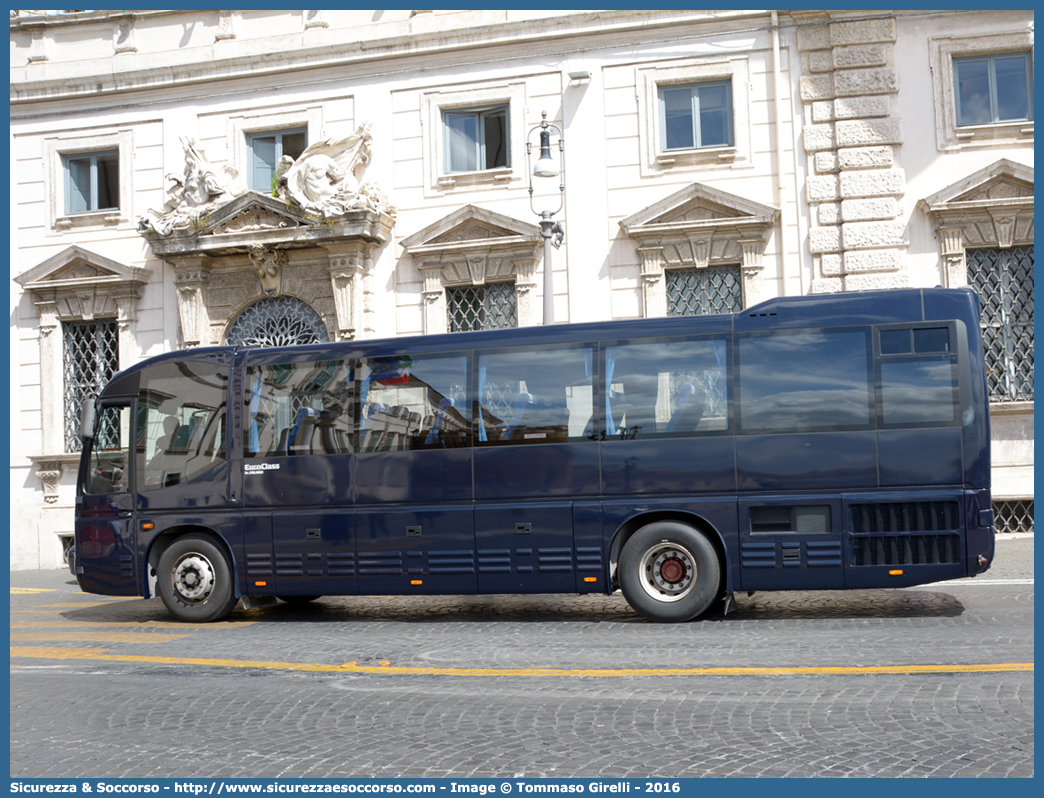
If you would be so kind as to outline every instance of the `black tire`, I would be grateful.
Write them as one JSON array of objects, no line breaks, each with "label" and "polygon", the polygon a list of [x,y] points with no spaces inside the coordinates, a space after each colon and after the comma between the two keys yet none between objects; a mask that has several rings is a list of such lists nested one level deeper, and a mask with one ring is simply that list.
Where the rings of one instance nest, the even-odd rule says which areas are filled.
[{"label": "black tire", "polygon": [[175,540],[164,552],[160,558],[157,570],[158,592],[165,606],[179,620],[189,622],[210,622],[219,620],[231,612],[237,602],[233,587],[232,568],[223,546],[208,535],[190,534]]},{"label": "black tire", "polygon": [[716,551],[706,536],[691,527],[679,522],[659,521],[640,528],[625,544],[618,563],[619,582],[624,596],[633,609],[644,617],[657,622],[686,622],[706,612],[718,597],[721,580],[721,570]]},{"label": "black tire", "polygon": [[302,595],[299,596],[295,595],[289,596],[276,596],[279,600],[289,604],[298,605],[304,604],[318,600],[322,596]]}]

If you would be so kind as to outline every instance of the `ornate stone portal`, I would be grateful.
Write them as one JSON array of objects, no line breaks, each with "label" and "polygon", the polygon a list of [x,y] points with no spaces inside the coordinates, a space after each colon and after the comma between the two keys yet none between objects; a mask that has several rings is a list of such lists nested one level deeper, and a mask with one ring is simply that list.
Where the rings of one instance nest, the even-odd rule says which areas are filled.
[{"label": "ornate stone portal", "polygon": [[371,138],[367,124],[360,126],[354,135],[342,140],[328,139],[309,146],[295,162],[286,157],[277,167],[278,197],[245,190],[234,172],[214,168],[191,139],[183,139],[187,162],[183,176],[167,175],[174,183],[163,210],[139,221],[139,231],[156,255],[174,266],[182,345],[189,347],[223,343],[230,322],[261,297],[293,296],[305,302],[320,315],[332,341],[373,335],[370,278],[374,251],[388,242],[397,210],[375,184],[359,182],[356,172],[369,162]]}]

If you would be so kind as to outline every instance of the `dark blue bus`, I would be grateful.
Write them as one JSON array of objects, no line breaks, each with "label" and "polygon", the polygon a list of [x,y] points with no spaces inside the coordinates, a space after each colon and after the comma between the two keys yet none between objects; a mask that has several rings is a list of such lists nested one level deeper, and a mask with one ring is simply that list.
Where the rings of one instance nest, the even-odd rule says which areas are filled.
[{"label": "dark blue bus", "polygon": [[907,289],[776,299],[733,314],[527,328],[269,349],[215,348],[171,352],[119,372],[85,413],[72,567],[83,590],[107,595],[160,596],[171,613],[184,621],[213,621],[243,603],[304,602],[326,595],[612,593],[619,588],[636,612],[654,621],[690,621],[736,591],[900,587],[974,575],[987,570],[993,555],[988,404],[977,295],[967,290]]}]

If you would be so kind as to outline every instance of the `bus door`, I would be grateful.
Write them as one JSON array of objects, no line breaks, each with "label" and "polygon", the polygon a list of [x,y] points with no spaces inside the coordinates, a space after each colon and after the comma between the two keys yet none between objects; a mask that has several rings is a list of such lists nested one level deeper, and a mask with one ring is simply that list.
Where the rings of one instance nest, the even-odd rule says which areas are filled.
[{"label": "bus door", "polygon": [[91,448],[90,459],[80,473],[81,487],[77,499],[80,505],[75,528],[77,577],[83,590],[106,595],[139,595],[133,485],[133,465],[130,455],[130,443],[133,438],[133,403],[100,405],[95,419],[94,438],[87,443]]},{"label": "bus door", "polygon": [[242,391],[242,491],[244,511],[243,552],[246,592],[264,595],[306,595],[355,593],[356,574],[350,473],[357,431],[355,420],[353,361],[335,350],[303,355],[276,351],[255,350],[248,353]]},{"label": "bus door", "polygon": [[824,589],[844,588],[843,545],[843,520],[840,496],[803,495],[786,497],[768,496],[739,502],[740,527],[739,531],[741,590]]},{"label": "bus door", "polygon": [[472,593],[476,592],[472,483],[471,415],[467,400],[470,352],[422,353],[391,351],[358,359],[356,366],[359,420],[352,471],[352,484],[356,510],[356,540],[361,594],[440,593]]}]

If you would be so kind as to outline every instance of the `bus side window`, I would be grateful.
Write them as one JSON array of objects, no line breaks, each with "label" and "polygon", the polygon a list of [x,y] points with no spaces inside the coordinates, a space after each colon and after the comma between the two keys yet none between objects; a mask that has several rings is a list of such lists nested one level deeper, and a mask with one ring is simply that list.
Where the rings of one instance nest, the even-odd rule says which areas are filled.
[{"label": "bus side window", "polygon": [[356,440],[356,426],[354,418],[354,378],[353,365],[350,361],[326,360],[282,363],[247,368],[244,395],[245,408],[243,431],[244,457],[265,457],[347,453],[353,451]]},{"label": "bus side window", "polygon": [[225,444],[228,382],[228,370],[205,361],[188,360],[178,364],[172,362],[156,364],[144,370],[141,377],[137,424],[137,487],[141,492],[180,484],[206,471],[228,458]]},{"label": "bus side window", "polygon": [[746,335],[738,339],[738,399],[740,428],[745,432],[784,432],[865,429],[873,425],[871,385],[869,368],[872,352],[869,345],[869,330],[860,328],[825,328],[816,330],[800,330]]},{"label": "bus side window", "polygon": [[520,349],[478,354],[477,436],[479,445],[553,443],[592,438],[593,398],[593,348],[585,345],[557,349]]},{"label": "bus side window", "polygon": [[605,359],[605,398],[606,438],[628,440],[655,436],[677,436],[728,431],[727,344],[724,339],[624,343],[607,347]]},{"label": "bus side window", "polygon": [[469,446],[471,421],[466,401],[468,355],[459,354],[404,355],[361,358],[358,370],[358,380],[362,422],[357,452],[403,451],[431,448],[455,448]]},{"label": "bus side window", "polygon": [[950,330],[946,327],[928,327],[924,328],[897,328],[879,330],[878,349],[880,357],[877,361],[880,422],[882,426],[944,426],[957,423],[960,417],[960,402],[957,372],[957,356],[950,342]]}]

